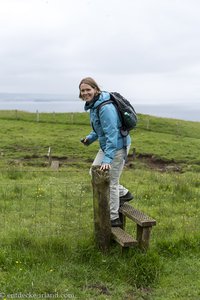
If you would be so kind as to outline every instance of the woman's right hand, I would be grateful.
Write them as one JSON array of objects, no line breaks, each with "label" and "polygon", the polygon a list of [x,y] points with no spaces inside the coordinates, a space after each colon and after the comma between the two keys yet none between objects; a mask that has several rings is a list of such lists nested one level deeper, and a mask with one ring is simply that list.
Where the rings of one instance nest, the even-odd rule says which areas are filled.
[{"label": "woman's right hand", "polygon": [[81,142],[82,143],[86,146],[88,146],[88,142],[89,142],[87,138],[83,138],[80,140]]}]

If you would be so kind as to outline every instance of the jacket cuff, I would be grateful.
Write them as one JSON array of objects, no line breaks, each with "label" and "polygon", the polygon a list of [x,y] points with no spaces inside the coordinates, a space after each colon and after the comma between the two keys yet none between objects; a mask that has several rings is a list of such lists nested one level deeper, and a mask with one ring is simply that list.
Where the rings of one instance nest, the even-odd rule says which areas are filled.
[{"label": "jacket cuff", "polygon": [[105,156],[102,161],[103,164],[111,164],[113,159]]}]

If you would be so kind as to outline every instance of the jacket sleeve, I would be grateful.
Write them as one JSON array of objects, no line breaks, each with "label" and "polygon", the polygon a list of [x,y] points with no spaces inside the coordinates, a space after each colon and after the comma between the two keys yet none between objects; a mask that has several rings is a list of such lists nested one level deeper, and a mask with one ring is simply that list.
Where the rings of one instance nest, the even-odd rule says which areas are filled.
[{"label": "jacket sleeve", "polygon": [[91,131],[89,135],[86,136],[86,137],[88,141],[88,145],[89,145],[98,139],[98,136],[95,131]]},{"label": "jacket sleeve", "polygon": [[118,115],[116,110],[113,104],[109,104],[102,106],[102,107],[99,112],[99,115],[102,129],[104,133],[106,142],[106,146],[104,152],[104,157],[102,163],[105,163],[110,164],[112,161],[114,157],[117,150],[118,136],[119,132]]}]

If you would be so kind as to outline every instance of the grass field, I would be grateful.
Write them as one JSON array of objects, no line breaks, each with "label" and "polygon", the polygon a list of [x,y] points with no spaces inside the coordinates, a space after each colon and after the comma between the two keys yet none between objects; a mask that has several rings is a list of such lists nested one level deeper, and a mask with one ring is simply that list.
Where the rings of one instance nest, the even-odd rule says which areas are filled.
[{"label": "grass field", "polygon": [[[149,251],[145,253],[136,248],[122,255],[119,246],[113,243],[109,254],[105,255],[95,248],[93,237],[93,214],[91,180],[88,171],[98,148],[98,143],[85,148],[79,140],[91,131],[87,114],[36,114],[12,111],[0,111],[1,136],[0,151],[0,231],[1,237],[0,260],[0,294],[2,299],[42,299],[130,299],[143,300],[200,299],[200,255],[199,251],[200,241],[199,210],[200,186],[200,123],[160,118],[140,114],[137,129],[131,132],[132,146],[121,180],[124,185],[132,191],[135,197],[132,205],[156,219],[157,225],[153,228]],[[50,168],[48,153],[50,147],[52,160],[58,160],[60,165],[58,172]],[[131,222],[127,222],[127,231],[133,235],[135,231]]]}]

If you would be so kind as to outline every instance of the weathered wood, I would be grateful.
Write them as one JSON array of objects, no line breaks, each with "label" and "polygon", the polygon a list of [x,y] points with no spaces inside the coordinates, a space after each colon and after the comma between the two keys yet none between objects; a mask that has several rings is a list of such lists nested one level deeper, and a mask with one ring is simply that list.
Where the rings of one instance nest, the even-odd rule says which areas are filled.
[{"label": "weathered wood", "polygon": [[123,247],[133,247],[138,244],[137,240],[133,239],[133,237],[127,233],[122,229],[119,227],[113,227],[111,228],[112,238],[115,240]]},{"label": "weathered wood", "polygon": [[125,221],[126,217],[127,217],[134,221],[137,225],[137,234],[136,239],[138,243],[139,248],[143,250],[147,250],[149,246],[150,240],[150,235],[152,227],[152,226],[156,225],[156,220],[148,216],[142,212],[136,209],[129,204],[128,203],[124,203],[119,209],[121,217],[121,220],[123,220],[123,229],[125,226]]},{"label": "weathered wood", "polygon": [[95,240],[97,245],[101,250],[105,252],[105,251],[109,250],[110,244],[111,231],[110,216],[110,189],[109,185],[110,181],[109,175],[109,171],[100,170],[100,166],[92,166],[92,175],[93,197],[94,220],[94,226]]},{"label": "weathered wood", "polygon": [[147,250],[149,246],[150,239],[150,235],[152,227],[141,227],[141,226],[137,224],[137,239],[140,250],[141,249]]},{"label": "weathered wood", "polygon": [[136,157],[136,148],[133,148],[132,151],[132,158],[135,159]]},{"label": "weathered wood", "polygon": [[142,212],[136,209],[129,204],[127,203],[125,203],[120,207],[119,212],[131,219],[139,225],[143,227],[147,227],[156,225],[156,220],[153,219]]},{"label": "weathered wood", "polygon": [[49,166],[51,166],[52,161],[51,148],[50,146],[48,149],[47,155],[49,162]]},{"label": "weathered wood", "polygon": [[[93,202],[94,216],[94,226],[95,240],[98,247],[104,252],[109,250],[111,237],[121,245],[123,250],[138,245],[140,249],[147,250],[149,246],[150,236],[152,226],[156,225],[156,221],[142,212],[136,209],[129,204],[125,202],[119,209],[119,215],[122,222],[122,228],[118,227],[111,227],[110,218],[110,185],[109,171],[104,171],[100,170],[100,166],[93,166],[92,169]],[[127,216],[129,218],[137,224],[137,235],[136,239],[124,231]]]},{"label": "weathered wood", "polygon": [[51,164],[51,169],[52,169],[57,171],[59,168],[59,161],[52,161]]},{"label": "weathered wood", "polygon": [[122,226],[120,226],[124,231],[126,224],[126,219],[125,215],[123,215],[120,211],[119,209],[119,217],[122,224]]}]

